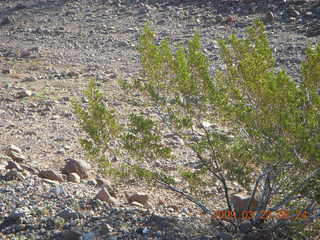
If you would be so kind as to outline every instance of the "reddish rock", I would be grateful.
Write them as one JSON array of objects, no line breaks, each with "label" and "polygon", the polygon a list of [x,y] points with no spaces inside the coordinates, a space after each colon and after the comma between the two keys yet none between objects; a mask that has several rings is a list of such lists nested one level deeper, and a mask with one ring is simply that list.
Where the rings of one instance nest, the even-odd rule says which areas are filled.
[{"label": "reddish rock", "polygon": [[25,161],[26,159],[27,158],[23,155],[15,152],[12,152],[11,155],[9,155],[14,161],[19,162],[20,162],[20,163]]},{"label": "reddish rock", "polygon": [[110,195],[110,193],[104,188],[102,188],[97,194],[95,197],[97,199],[102,200],[100,201],[105,201],[109,203],[114,205],[118,204],[118,203],[117,199],[116,199]]},{"label": "reddish rock", "polygon": [[236,22],[237,20],[238,19],[234,16],[231,16],[227,17],[225,21],[228,22]]},{"label": "reddish rock", "polygon": [[125,195],[129,204],[133,202],[137,202],[144,205],[148,205],[149,196],[146,194],[141,192],[137,192],[129,195],[126,191],[125,194]]},{"label": "reddish rock", "polygon": [[106,179],[101,177],[97,177],[96,179],[97,185],[103,187],[109,192],[112,197],[116,198],[117,196],[116,197],[117,192],[115,188],[112,185],[110,181]]},{"label": "reddish rock", "polygon": [[64,181],[63,177],[59,174],[52,170],[43,170],[41,171],[40,171],[38,176],[42,178],[43,178],[55,181],[62,182]]},{"label": "reddish rock", "polygon": [[7,164],[6,169],[15,169],[19,171],[23,171],[23,168],[17,163],[13,161],[8,161],[8,166]]},{"label": "reddish rock", "polygon": [[90,177],[88,173],[91,168],[90,164],[82,160],[68,159],[68,160],[65,166],[62,170],[62,173],[67,174],[73,173],[77,173],[82,179]]},{"label": "reddish rock", "polygon": [[35,168],[22,164],[20,164],[21,167],[28,172],[34,175],[38,175],[39,174],[39,170]]}]

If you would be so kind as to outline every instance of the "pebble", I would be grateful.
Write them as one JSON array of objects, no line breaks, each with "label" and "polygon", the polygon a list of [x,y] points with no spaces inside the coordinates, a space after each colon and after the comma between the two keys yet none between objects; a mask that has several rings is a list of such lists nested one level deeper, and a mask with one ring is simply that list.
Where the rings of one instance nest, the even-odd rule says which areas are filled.
[{"label": "pebble", "polygon": [[[137,73],[139,69],[138,55],[134,48],[141,27],[150,19],[154,23],[155,31],[161,38],[173,38],[179,41],[183,41],[192,36],[195,30],[200,30],[203,46],[207,51],[211,64],[219,68],[218,45],[212,43],[212,39],[223,38],[230,33],[243,34],[243,29],[252,22],[255,13],[263,10],[253,1],[232,1],[233,6],[226,5],[228,1],[218,1],[214,5],[208,1],[201,6],[191,1],[168,1],[166,4],[140,1],[118,1],[108,0],[102,5],[96,1],[84,1],[80,4],[76,1],[68,1],[58,8],[54,7],[45,14],[30,14],[28,3],[16,4],[11,1],[4,1],[0,7],[15,9],[10,16],[0,16],[0,39],[6,45],[0,45],[1,76],[0,89],[0,108],[9,114],[1,115],[0,121],[1,135],[0,144],[7,145],[13,143],[18,145],[22,141],[28,141],[26,149],[33,153],[33,162],[49,163],[54,160],[80,156],[80,151],[73,142],[80,134],[73,126],[74,117],[67,107],[73,97],[82,87],[80,78],[86,74],[99,80],[100,87],[113,88],[108,84],[122,75]],[[108,239],[153,238],[163,239],[168,235],[174,239],[196,239],[186,233],[166,232],[172,222],[164,216],[152,217],[141,202],[132,201],[130,206],[124,203],[126,199],[119,197],[121,211],[113,211],[106,201],[92,200],[99,190],[97,180],[81,181],[85,176],[80,174],[80,183],[64,182],[60,184],[39,178],[35,170],[33,175],[26,174],[27,170],[15,166],[13,169],[0,168],[0,179],[6,183],[0,187],[0,216],[24,216],[26,222],[13,227],[0,225],[0,239],[13,239],[21,233],[28,233],[29,239],[33,234],[35,239],[59,239],[92,239],[100,237],[102,226],[106,226],[101,239]],[[282,7],[289,6],[291,1],[272,1],[274,6],[264,12],[268,25],[267,31],[272,31],[272,48],[278,49],[275,55],[287,69],[289,75],[300,71],[295,63],[302,60],[306,42],[319,40],[320,33],[319,21],[320,7],[314,7],[306,1],[299,1],[299,7],[291,9],[287,16]],[[93,214],[84,215],[82,229],[77,229],[77,222],[70,221],[66,223],[55,217],[56,225],[65,224],[60,228],[55,227],[53,217],[69,208],[66,214],[73,220],[79,219],[81,215],[78,206],[81,201]],[[17,65],[6,65],[18,59],[20,64],[29,62],[36,65],[28,69],[27,76],[18,81],[14,75],[21,70]],[[30,206],[16,206],[21,203],[28,204],[33,204],[47,209],[47,213],[39,217],[27,214],[37,209]],[[21,161],[26,162],[25,152],[21,150],[11,155],[9,160]],[[177,151],[185,145],[182,139],[170,137],[177,147]],[[57,96],[59,101],[55,103],[41,103],[41,99],[51,99]],[[205,226],[199,217],[199,223],[192,221],[193,226]],[[48,90],[45,85],[51,85],[50,81],[57,86]],[[190,214],[191,210],[187,206],[184,215]],[[192,139],[199,142],[200,133]],[[144,193],[151,201],[154,196]],[[219,234],[225,239],[230,239],[228,235]],[[35,101],[33,105],[24,104],[30,101]],[[55,155],[56,149],[64,154]],[[43,9],[41,3],[35,10]],[[3,76],[11,78],[2,82]],[[23,227],[35,229],[23,231]],[[175,213],[176,209],[171,208],[171,214]],[[83,103],[88,104],[87,99],[83,98]],[[120,64],[124,69],[118,72]],[[154,230],[153,225],[162,230]],[[242,16],[247,11],[250,15]],[[9,159],[0,158],[1,162]],[[111,69],[110,73],[103,70]],[[183,183],[178,179],[179,184]]]}]

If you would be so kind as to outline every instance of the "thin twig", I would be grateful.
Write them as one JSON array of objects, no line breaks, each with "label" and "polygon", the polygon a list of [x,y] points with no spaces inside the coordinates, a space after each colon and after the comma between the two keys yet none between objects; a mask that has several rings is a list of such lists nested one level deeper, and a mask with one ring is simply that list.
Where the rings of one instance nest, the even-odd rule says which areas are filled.
[{"label": "thin twig", "polygon": [[[219,179],[222,184],[224,189],[225,197],[229,210],[231,211],[233,210],[230,202],[229,195],[229,191],[228,187],[226,183],[225,177],[221,174],[218,179]],[[206,134],[207,140],[211,149],[212,153],[215,153],[215,150],[212,142],[209,136],[209,132],[205,128],[204,126],[203,128]],[[215,159],[213,159],[216,165],[216,166],[219,170],[218,172],[220,171],[220,167],[218,163]],[[212,173],[216,176],[218,174]]]},{"label": "thin twig", "polygon": [[160,180],[156,179],[157,182],[163,185],[167,188],[184,196],[185,198],[199,206],[203,211],[204,213],[208,214],[212,214],[212,211],[208,208],[199,200],[194,199],[192,196],[176,188],[171,185]]},{"label": "thin twig", "polygon": [[[194,199],[192,196],[180,190],[165,182],[159,179],[153,179],[157,182],[163,185],[167,188],[184,196],[185,198],[199,206],[203,211],[204,213],[208,214],[212,214],[212,211],[208,208],[199,200]],[[130,163],[126,161],[125,161],[129,166],[133,166],[134,165]]]},{"label": "thin twig", "polygon": [[294,195],[301,190],[310,179],[320,174],[320,169],[317,169],[308,177],[299,185],[292,191],[288,194],[277,204],[272,208],[271,207],[270,211],[276,211],[293,199],[295,197]]}]

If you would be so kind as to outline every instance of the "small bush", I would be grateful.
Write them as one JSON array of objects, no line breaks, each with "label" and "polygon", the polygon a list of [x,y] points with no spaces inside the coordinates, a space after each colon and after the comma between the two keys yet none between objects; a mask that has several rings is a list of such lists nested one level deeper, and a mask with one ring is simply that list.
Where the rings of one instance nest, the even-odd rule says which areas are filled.
[{"label": "small bush", "polygon": [[[175,52],[171,50],[167,40],[162,41],[158,47],[155,43],[155,34],[146,26],[140,38],[140,51],[144,80],[141,84],[142,90],[148,92],[156,107],[161,107],[161,111],[169,116],[170,123],[187,142],[188,138],[185,130],[193,130],[199,122],[206,121],[217,124],[229,129],[232,134],[232,140],[219,132],[203,128],[204,137],[196,143],[188,146],[198,155],[199,165],[203,167],[195,173],[184,173],[183,176],[191,183],[199,184],[201,177],[209,184],[208,176],[221,181],[224,187],[226,200],[230,209],[228,186],[226,180],[238,181],[253,197],[258,191],[262,196],[259,208],[263,210],[294,209],[303,209],[319,201],[319,190],[320,118],[319,92],[320,82],[320,46],[307,49],[305,62],[302,66],[302,83],[295,82],[282,70],[276,72],[275,61],[261,22],[257,22],[248,29],[246,39],[240,39],[233,35],[228,39],[219,41],[221,56],[226,67],[225,71],[217,72],[215,78],[209,75],[208,61],[203,53],[199,35],[195,35],[189,42],[187,48],[179,47]],[[279,229],[273,228],[273,236],[280,237]],[[292,235],[294,230],[285,230]],[[278,225],[270,220],[270,224]]]},{"label": "small bush", "polygon": [[110,167],[110,162],[107,158],[106,153],[109,152],[114,153],[114,149],[110,145],[111,142],[120,135],[121,127],[118,122],[114,115],[114,111],[110,110],[105,106],[104,97],[97,87],[95,82],[92,78],[89,83],[87,88],[84,92],[84,96],[88,103],[86,107],[82,106],[81,102],[73,99],[72,104],[73,108],[78,118],[79,127],[86,133],[86,137],[80,138],[80,143],[86,154],[89,159],[98,162],[102,170]]},{"label": "small bush", "polygon": [[[156,36],[147,25],[140,35],[138,48],[142,67],[141,77],[132,84],[131,89],[141,91],[149,100],[154,109],[159,113],[160,121],[143,116],[131,115],[127,125],[120,127],[112,114],[102,102],[102,95],[91,81],[85,93],[89,103],[87,108],[83,108],[79,103],[74,102],[74,109],[78,116],[81,128],[87,133],[87,139],[82,139],[81,143],[88,155],[103,155],[105,151],[113,151],[108,146],[112,138],[118,138],[125,155],[130,157],[119,171],[161,183],[170,189],[180,193],[203,209],[206,213],[212,213],[201,201],[175,188],[173,179],[164,172],[148,168],[148,164],[159,158],[169,159],[173,157],[171,149],[162,143],[161,128],[167,127],[185,141],[187,147],[197,155],[198,167],[196,171],[180,170],[181,175],[192,187],[193,193],[202,199],[201,190],[208,186],[215,186],[216,180],[222,184],[226,204],[229,210],[234,210],[230,200],[231,193],[228,181],[236,181],[254,198],[260,197],[257,214],[251,222],[257,229],[250,233],[261,239],[267,230],[269,239],[304,239],[315,234],[317,227],[315,221],[320,215],[315,211],[319,202],[320,144],[320,45],[307,49],[305,61],[302,65],[301,82],[296,82],[283,71],[276,70],[274,57],[261,22],[257,22],[247,30],[247,37],[243,39],[233,36],[226,40],[219,40],[221,56],[227,70],[216,72],[214,77],[209,74],[209,62],[202,50],[199,33],[193,36],[186,46],[171,47],[168,40],[162,40],[159,45],[155,43]],[[282,209],[293,211],[299,209],[315,213],[297,221],[292,218],[285,221],[277,219],[258,220],[259,211],[276,211]],[[234,221],[231,232],[239,232],[239,221]],[[201,137],[194,139],[196,133],[200,133]],[[126,82],[125,87],[131,87]]]}]

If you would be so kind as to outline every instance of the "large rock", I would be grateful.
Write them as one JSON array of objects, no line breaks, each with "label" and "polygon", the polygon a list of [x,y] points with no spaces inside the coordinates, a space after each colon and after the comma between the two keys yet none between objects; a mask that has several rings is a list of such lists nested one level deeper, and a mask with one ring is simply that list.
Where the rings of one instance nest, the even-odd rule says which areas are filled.
[{"label": "large rock", "polygon": [[99,200],[108,202],[109,203],[114,205],[118,204],[118,203],[117,199],[116,199],[110,195],[110,193],[104,188],[102,188],[97,194],[95,197],[95,199],[99,199]]},{"label": "large rock", "polygon": [[64,182],[64,180],[62,176],[58,173],[53,170],[41,170],[38,175],[39,177],[51,180],[60,182]]},{"label": "large rock", "polygon": [[79,213],[70,208],[66,207],[66,208],[59,212],[57,215],[58,216],[62,218],[67,221],[71,221],[70,220],[79,218]]},{"label": "large rock", "polygon": [[17,181],[23,181],[25,178],[23,174],[15,169],[9,171],[5,174],[4,179],[6,181],[12,181],[16,180]]},{"label": "large rock", "polygon": [[103,187],[109,192],[112,197],[116,198],[117,191],[112,185],[110,181],[106,179],[101,177],[97,177],[96,180],[98,186]]},{"label": "large rock", "polygon": [[135,193],[129,194],[126,192],[125,191],[125,195],[129,204],[131,204],[133,202],[137,202],[144,205],[148,205],[149,196],[146,194],[141,192],[137,192]]},{"label": "large rock", "polygon": [[22,155],[22,152],[20,148],[14,145],[9,145],[11,146],[8,146],[5,150],[6,155],[10,157],[13,160],[17,162],[22,162],[26,160],[24,159],[26,159],[24,155]]},{"label": "large rock", "polygon": [[7,16],[3,17],[0,21],[0,26],[7,25],[11,25],[15,24],[16,20],[13,16]]},{"label": "large rock", "polygon": [[19,153],[12,152],[10,155],[11,158],[15,161],[20,163],[25,161],[26,159],[27,158],[23,155]]},{"label": "large rock", "polygon": [[81,239],[82,233],[83,232],[79,229],[74,228],[72,229],[65,230],[62,234],[62,239],[65,240],[77,240]]},{"label": "large rock", "polygon": [[67,179],[69,182],[80,183],[81,179],[79,175],[76,173],[73,172],[69,174],[67,178]]},{"label": "large rock", "polygon": [[14,145],[10,145],[6,148],[6,152],[9,153],[14,152],[18,153],[22,153],[21,149],[18,147]]},{"label": "large rock", "polygon": [[[243,212],[244,211],[248,210],[247,208],[251,198],[251,196],[247,194],[243,193],[239,193],[235,194],[232,194],[230,199],[233,206],[234,210],[237,214],[237,215],[241,217]],[[257,208],[259,204],[259,201],[254,198],[253,198],[251,202],[249,210],[251,211],[255,211]]]},{"label": "large rock", "polygon": [[82,178],[87,178],[89,177],[89,173],[88,173],[91,168],[90,164],[82,160],[68,159],[66,164],[64,168],[62,169],[62,173],[67,174],[67,175],[71,173],[76,173]]},{"label": "large rock", "polygon": [[21,164],[19,165],[25,170],[33,175],[37,175],[39,174],[39,170],[33,167],[27,166],[29,165]]},{"label": "large rock", "polygon": [[19,171],[23,171],[23,168],[17,163],[13,161],[8,161],[8,166],[7,164],[6,169],[15,169]]}]

